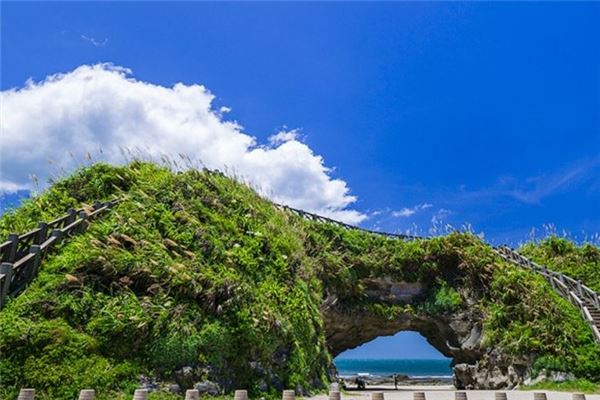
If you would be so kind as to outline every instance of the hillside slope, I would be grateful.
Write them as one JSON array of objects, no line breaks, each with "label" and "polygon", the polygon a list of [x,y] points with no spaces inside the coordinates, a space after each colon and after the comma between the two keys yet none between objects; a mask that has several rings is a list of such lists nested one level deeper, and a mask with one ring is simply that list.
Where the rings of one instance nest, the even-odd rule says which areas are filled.
[{"label": "hillside slope", "polygon": [[524,245],[519,249],[520,253],[542,265],[544,265],[555,271],[564,273],[575,279],[580,280],[596,292],[600,292],[600,249],[592,244],[586,244],[579,246],[565,238],[561,238],[554,236],[550,236],[537,243],[528,243]]},{"label": "hillside slope", "polygon": [[[283,212],[245,186],[218,173],[203,171],[176,173],[150,163],[136,162],[122,168],[97,163],[52,186],[48,191],[0,219],[0,234],[25,230],[63,213],[69,207],[118,196],[124,199],[112,212],[90,226],[85,234],[72,238],[44,262],[39,278],[0,312],[0,398],[11,398],[20,386],[36,387],[47,399],[70,399],[83,387],[95,387],[102,398],[115,398],[139,385],[141,376],[161,384],[175,381],[184,388],[208,379],[226,392],[236,388],[273,393],[284,388],[296,388],[299,392],[323,389],[331,378],[332,335],[340,318],[353,321],[366,315],[385,321],[407,319],[435,324],[423,325],[423,334],[437,344],[430,326],[449,324],[459,316],[472,315],[482,334],[468,351],[441,348],[473,374],[516,363],[524,367],[519,379],[543,368],[571,372],[579,377],[600,381],[600,350],[575,309],[556,295],[541,278],[502,262],[482,241],[468,234],[455,234],[434,239],[404,242],[310,221]],[[381,281],[416,283],[420,289],[414,297],[402,300],[373,296],[373,284]]]}]

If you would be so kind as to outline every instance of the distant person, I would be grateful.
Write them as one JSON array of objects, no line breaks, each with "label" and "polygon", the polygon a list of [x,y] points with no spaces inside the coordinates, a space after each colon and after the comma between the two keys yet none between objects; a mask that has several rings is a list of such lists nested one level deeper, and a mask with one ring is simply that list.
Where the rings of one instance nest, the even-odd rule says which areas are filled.
[{"label": "distant person", "polygon": [[341,379],[339,379],[338,384],[339,386],[342,390],[346,390],[347,389],[345,380]]},{"label": "distant person", "polygon": [[357,385],[357,389],[360,390],[364,390],[366,387],[365,381],[359,377],[356,377],[355,381],[353,382]]},{"label": "distant person", "polygon": [[398,374],[394,374],[394,382],[395,390],[398,390],[398,381],[399,379]]}]

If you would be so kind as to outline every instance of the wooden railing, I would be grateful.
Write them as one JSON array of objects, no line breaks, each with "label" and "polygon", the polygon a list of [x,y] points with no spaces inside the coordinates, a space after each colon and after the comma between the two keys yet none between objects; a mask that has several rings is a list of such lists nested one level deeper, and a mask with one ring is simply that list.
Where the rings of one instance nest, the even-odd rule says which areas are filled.
[{"label": "wooden railing", "polygon": [[5,242],[0,244],[0,310],[5,305],[8,298],[18,295],[38,273],[41,261],[50,250],[61,241],[69,237],[83,232],[87,227],[88,221],[93,219],[105,212],[119,202],[119,199],[102,203],[98,202],[91,208],[69,209],[67,214],[49,222],[40,222],[37,228],[23,234],[10,234]]},{"label": "wooden railing", "polygon": [[403,234],[384,232],[365,229],[326,217],[306,211],[275,203],[275,206],[281,210],[290,212],[303,218],[306,220],[335,225],[344,229],[351,230],[358,230],[372,234],[386,237],[394,239],[408,240],[425,239],[427,238],[425,237]]},{"label": "wooden railing", "polygon": [[[500,246],[494,249],[502,258],[512,263],[542,275],[550,284],[555,291],[574,305],[580,312],[585,321],[589,324],[593,332],[595,338],[600,344],[600,320],[594,317],[600,309],[600,298],[599,294],[583,284],[581,281],[574,279],[564,274],[550,270],[546,267],[540,265],[521,255],[509,247],[504,246]],[[593,316],[591,311],[595,311]]]},{"label": "wooden railing", "polygon": [[[0,309],[4,306],[8,297],[18,295],[38,273],[41,261],[51,248],[65,238],[83,232],[87,226],[87,222],[116,205],[121,200],[114,200],[102,203],[97,203],[90,209],[70,209],[67,214],[47,223],[40,223],[37,228],[21,235],[15,234],[9,235],[8,240],[0,245]],[[505,260],[541,275],[549,282],[554,290],[580,310],[582,316],[589,324],[596,340],[600,343],[600,296],[581,282],[561,273],[552,271],[545,267],[539,265],[506,246],[500,246],[493,249],[497,254]],[[425,237],[376,231],[365,229],[316,214],[279,204],[275,204],[279,209],[299,216],[307,220],[335,225],[348,230],[358,230],[371,234],[378,235],[393,239],[407,240],[428,239]]]}]

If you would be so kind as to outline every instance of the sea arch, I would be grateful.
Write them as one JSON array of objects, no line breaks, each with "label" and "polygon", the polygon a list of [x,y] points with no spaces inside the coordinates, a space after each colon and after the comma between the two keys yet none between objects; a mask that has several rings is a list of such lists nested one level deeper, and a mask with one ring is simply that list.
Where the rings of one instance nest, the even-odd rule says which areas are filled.
[{"label": "sea arch", "polygon": [[[422,312],[418,310],[418,304],[424,299],[426,289],[421,283],[403,282],[396,282],[388,278],[367,280],[368,288],[365,301],[372,307],[357,307],[339,302],[329,297],[323,302],[322,311],[328,349],[333,357],[382,336],[390,336],[402,331],[415,331],[422,335],[428,343],[446,357],[451,358],[454,382],[458,389],[489,389],[512,388],[521,383],[528,377],[529,360],[519,360],[505,354],[499,349],[483,345],[483,313],[476,307],[462,307],[437,313]],[[378,311],[373,305],[391,306],[401,304],[415,304],[417,307],[387,315]]]}]

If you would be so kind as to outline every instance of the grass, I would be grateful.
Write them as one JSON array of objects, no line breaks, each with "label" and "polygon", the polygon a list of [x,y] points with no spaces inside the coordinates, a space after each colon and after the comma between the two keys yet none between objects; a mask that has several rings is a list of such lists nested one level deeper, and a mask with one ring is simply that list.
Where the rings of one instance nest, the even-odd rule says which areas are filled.
[{"label": "grass", "polygon": [[562,382],[543,381],[535,384],[521,387],[520,390],[527,390],[531,391],[538,390],[561,391],[568,392],[575,392],[591,394],[600,393],[600,384],[592,382],[586,379],[577,379],[575,380],[569,380]]},{"label": "grass", "polygon": [[[0,311],[0,398],[13,398],[20,387],[37,387],[41,399],[73,399],[80,388],[95,387],[100,399],[112,399],[131,394],[143,374],[165,385],[174,381],[187,388],[191,381],[212,380],[225,392],[244,387],[255,395],[277,396],[283,387],[309,391],[324,389],[330,379],[331,357],[327,349],[323,320],[319,307],[325,292],[337,296],[339,307],[364,309],[392,318],[400,312],[432,314],[455,312],[465,306],[467,294],[484,316],[486,346],[497,347],[519,359],[525,355],[536,360],[535,368],[571,372],[581,379],[600,381],[600,347],[594,343],[590,331],[573,307],[556,295],[542,279],[502,261],[477,236],[457,233],[431,239],[405,242],[305,220],[279,210],[248,187],[219,173],[194,170],[178,173],[151,163],[135,162],[121,168],[100,164],[84,168],[0,219],[0,234],[24,230],[62,214],[67,208],[119,196],[125,200],[91,226],[86,233],[68,241],[44,262],[41,273],[25,292]],[[426,294],[413,304],[395,305],[365,301],[365,280],[381,276],[422,284]],[[183,367],[191,367],[192,379],[183,379],[178,372]]]},{"label": "grass", "polygon": [[589,242],[579,246],[565,238],[561,238],[556,236],[550,236],[537,243],[528,243],[522,246],[519,250],[522,254],[543,265],[553,270],[565,273],[571,277],[580,280],[596,292],[600,292],[600,249]]}]

